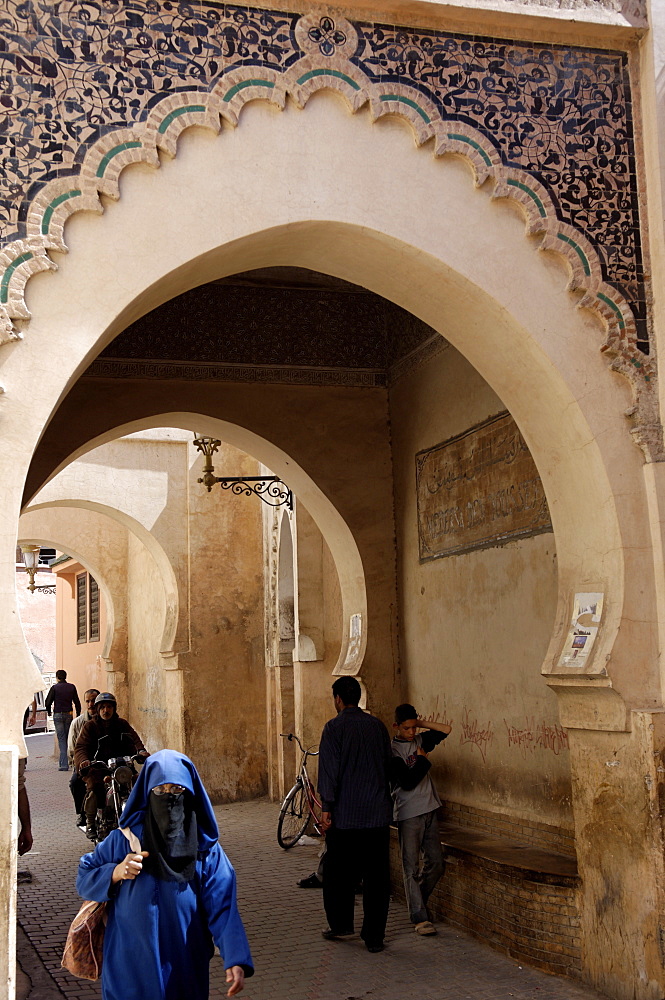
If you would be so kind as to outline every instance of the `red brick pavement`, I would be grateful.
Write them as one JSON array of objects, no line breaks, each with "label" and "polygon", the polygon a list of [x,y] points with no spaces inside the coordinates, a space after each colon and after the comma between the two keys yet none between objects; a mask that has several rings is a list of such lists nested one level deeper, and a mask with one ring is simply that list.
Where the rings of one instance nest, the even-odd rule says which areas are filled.
[{"label": "red brick pavement", "polygon": [[[316,846],[297,847],[286,853],[279,848],[275,837],[277,806],[264,800],[217,807],[222,843],[238,874],[239,902],[256,965],[256,975],[245,984],[244,1000],[402,1000],[410,995],[425,1000],[598,1000],[600,995],[574,982],[546,975],[524,967],[451,928],[440,925],[438,937],[420,938],[414,934],[401,903],[392,903],[384,953],[369,955],[360,939],[336,943],[323,941],[319,933],[324,924],[320,891],[298,889],[294,882],[317,867]],[[29,738],[30,757],[26,777],[33,815],[34,852],[22,861],[33,873],[33,883],[19,886],[19,922],[64,996],[73,1000],[100,1000],[100,985],[75,979],[59,967],[67,926],[80,905],[73,888],[78,861],[89,845],[81,831],[75,829],[73,805],[68,787],[68,774],[59,771],[52,755],[53,736]],[[222,961],[216,956],[211,967],[211,998],[224,997]],[[34,989],[29,1000],[43,1000]]]}]

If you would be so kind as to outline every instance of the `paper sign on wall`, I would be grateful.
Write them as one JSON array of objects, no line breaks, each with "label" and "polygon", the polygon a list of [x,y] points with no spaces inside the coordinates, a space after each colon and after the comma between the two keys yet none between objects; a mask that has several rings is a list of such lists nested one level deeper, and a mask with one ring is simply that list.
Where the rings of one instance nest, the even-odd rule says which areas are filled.
[{"label": "paper sign on wall", "polygon": [[575,595],[571,622],[569,630],[558,665],[579,668],[583,666],[588,660],[596,638],[602,615],[604,593],[581,593]]}]

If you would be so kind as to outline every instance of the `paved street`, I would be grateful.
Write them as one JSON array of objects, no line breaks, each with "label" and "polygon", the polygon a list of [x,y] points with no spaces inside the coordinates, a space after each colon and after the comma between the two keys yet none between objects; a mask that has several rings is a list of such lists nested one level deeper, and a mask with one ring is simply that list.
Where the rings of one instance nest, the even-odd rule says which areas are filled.
[{"label": "paved street", "polygon": [[[336,943],[324,942],[319,933],[324,924],[320,891],[298,889],[294,882],[317,867],[316,847],[303,846],[284,853],[276,843],[277,806],[263,800],[217,807],[221,841],[237,871],[240,906],[258,971],[241,995],[248,1000],[399,1000],[412,996],[422,1000],[535,1000],[598,1000],[600,995],[575,983],[532,971],[493,951],[472,938],[443,925],[436,938],[418,938],[413,932],[401,903],[392,903],[385,952],[370,956],[359,939]],[[32,983],[29,1000],[57,1000],[63,996],[83,1000],[100,1000],[100,985],[73,978],[59,966],[68,924],[80,905],[73,888],[78,860],[89,844],[76,828],[67,774],[59,772],[53,754],[53,736],[30,737],[27,784],[33,815],[34,851],[19,863],[32,872],[33,883],[19,886],[19,958]],[[211,998],[225,996],[220,958],[213,959]]]}]

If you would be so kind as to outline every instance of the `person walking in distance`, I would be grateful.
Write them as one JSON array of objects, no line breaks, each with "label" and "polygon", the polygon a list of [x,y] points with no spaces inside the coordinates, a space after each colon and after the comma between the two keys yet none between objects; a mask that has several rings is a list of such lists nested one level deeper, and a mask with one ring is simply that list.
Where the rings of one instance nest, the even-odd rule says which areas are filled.
[{"label": "person walking in distance", "polygon": [[390,893],[389,852],[389,825],[392,814],[388,776],[391,757],[390,739],[383,722],[358,708],[361,692],[360,684],[354,677],[344,676],[336,680],[332,687],[333,699],[338,715],[325,724],[320,741],[318,787],[322,805],[322,826],[326,833],[327,848],[323,863],[323,890],[324,906],[329,925],[322,933],[326,940],[338,940],[354,933],[354,896],[357,882],[363,880],[363,921],[360,935],[371,953],[383,951]]},{"label": "person walking in distance", "polygon": [[451,732],[451,726],[419,718],[412,704],[403,704],[396,707],[394,728],[396,732],[392,742],[391,781],[395,805],[394,817],[397,822],[405,892],[410,919],[418,935],[433,935],[437,932],[428,915],[426,904],[444,869],[444,862],[438,825],[437,811],[442,804],[429,774],[431,766],[428,755]]},{"label": "person walking in distance", "polygon": [[47,695],[45,703],[46,711],[50,716],[52,711],[54,723],[59,749],[59,771],[69,771],[67,749],[67,743],[70,726],[72,722],[72,705],[75,706],[77,716],[81,711],[81,705],[75,685],[67,682],[67,675],[65,670],[57,670],[56,675],[57,683],[51,687]]},{"label": "person walking in distance", "polygon": [[74,768],[70,782],[70,788],[74,801],[77,817],[76,826],[86,828],[86,817],[83,811],[83,803],[86,793],[86,784],[75,766],[74,757],[76,743],[84,725],[96,717],[98,712],[95,700],[100,692],[96,689],[89,689],[84,694],[85,709],[74,719],[70,727],[68,738],[68,763]]}]

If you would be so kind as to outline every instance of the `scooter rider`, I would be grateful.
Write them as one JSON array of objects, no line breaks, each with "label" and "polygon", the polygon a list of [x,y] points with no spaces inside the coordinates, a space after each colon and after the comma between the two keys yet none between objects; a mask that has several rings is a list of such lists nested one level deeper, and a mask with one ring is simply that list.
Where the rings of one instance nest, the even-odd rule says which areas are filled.
[{"label": "scooter rider", "polygon": [[84,725],[76,743],[74,761],[76,769],[85,781],[88,791],[83,806],[86,817],[86,834],[93,839],[96,834],[96,809],[104,807],[106,796],[104,780],[105,770],[95,769],[95,762],[107,763],[112,757],[140,755],[147,759],[149,755],[139,736],[126,720],[117,715],[117,700],[111,692],[103,692],[94,700],[98,715]]}]

